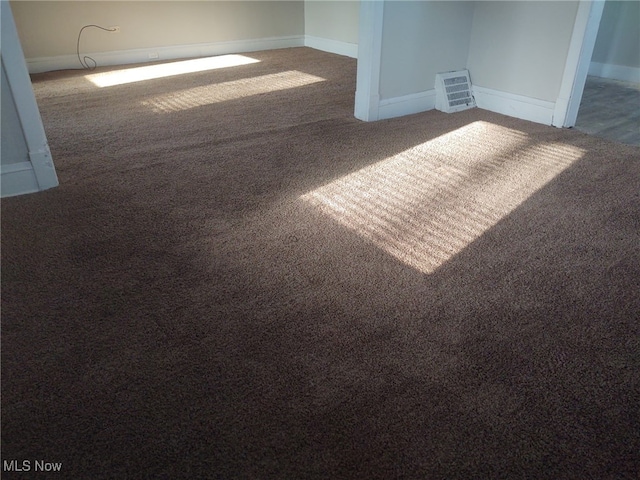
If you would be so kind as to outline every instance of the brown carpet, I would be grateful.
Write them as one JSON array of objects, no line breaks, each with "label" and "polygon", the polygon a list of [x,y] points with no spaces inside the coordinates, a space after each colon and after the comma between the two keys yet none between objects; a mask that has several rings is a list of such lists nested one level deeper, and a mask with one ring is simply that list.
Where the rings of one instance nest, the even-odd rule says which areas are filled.
[{"label": "brown carpet", "polygon": [[368,124],[352,118],[356,61],[304,48],[247,54],[257,63],[98,88],[79,71],[34,75],[35,89],[60,180],[58,189],[2,201],[2,459],[30,461],[33,475],[36,460],[63,463],[57,478],[384,479],[638,479],[640,466],[640,149],[474,109],[450,115],[436,111]]}]

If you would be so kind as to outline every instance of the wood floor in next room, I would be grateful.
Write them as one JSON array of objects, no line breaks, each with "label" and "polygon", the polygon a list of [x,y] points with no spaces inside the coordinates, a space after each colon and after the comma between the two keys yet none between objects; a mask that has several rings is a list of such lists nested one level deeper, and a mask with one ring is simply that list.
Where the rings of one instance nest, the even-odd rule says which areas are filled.
[{"label": "wood floor in next room", "polygon": [[640,84],[589,76],[587,80],[575,127],[579,131],[622,143],[634,145],[640,145]]}]

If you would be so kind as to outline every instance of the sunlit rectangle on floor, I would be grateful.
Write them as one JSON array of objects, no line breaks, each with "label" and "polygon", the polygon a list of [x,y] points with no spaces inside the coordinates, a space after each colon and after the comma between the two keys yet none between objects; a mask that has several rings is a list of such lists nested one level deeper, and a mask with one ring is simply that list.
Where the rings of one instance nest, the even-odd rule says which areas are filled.
[{"label": "sunlit rectangle on floor", "polygon": [[324,78],[296,71],[281,72],[236,80],[232,81],[201,86],[185,90],[164,94],[142,102],[144,106],[151,108],[155,113],[165,113],[179,111],[206,105],[282,90],[300,87],[324,81]]},{"label": "sunlit rectangle on floor", "polygon": [[245,65],[259,62],[259,60],[242,55],[232,54],[234,55],[226,55],[150,65],[100,73],[90,74],[84,77],[99,87],[107,87],[166,77],[204,71]]},{"label": "sunlit rectangle on floor", "polygon": [[581,157],[585,152],[574,146],[549,143],[534,143],[522,132],[485,122],[475,122],[353,173],[303,195],[302,199],[403,262],[425,273],[431,273],[510,213],[534,193]]}]

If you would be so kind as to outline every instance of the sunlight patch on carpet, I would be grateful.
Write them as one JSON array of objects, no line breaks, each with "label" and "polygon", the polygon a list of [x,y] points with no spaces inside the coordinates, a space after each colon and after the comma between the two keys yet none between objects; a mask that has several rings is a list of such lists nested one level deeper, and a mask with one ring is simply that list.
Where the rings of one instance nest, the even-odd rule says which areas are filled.
[{"label": "sunlight patch on carpet", "polygon": [[260,60],[242,55],[232,54],[234,55],[226,55],[151,65],[101,73],[89,74],[84,77],[99,87],[108,87],[154,79],[211,70],[245,65],[260,62]]},{"label": "sunlight patch on carpet", "polygon": [[220,102],[304,86],[324,81],[324,78],[297,71],[286,71],[277,73],[247,78],[226,82],[196,87],[190,89],[164,94],[142,102],[144,106],[151,108],[155,113],[164,113],[180,111]]},{"label": "sunlight patch on carpet", "polygon": [[585,152],[577,147],[550,143],[532,143],[525,133],[486,122],[478,121],[371,165],[303,195],[302,199],[403,262],[425,273],[431,273],[508,215],[534,193],[583,156]]}]

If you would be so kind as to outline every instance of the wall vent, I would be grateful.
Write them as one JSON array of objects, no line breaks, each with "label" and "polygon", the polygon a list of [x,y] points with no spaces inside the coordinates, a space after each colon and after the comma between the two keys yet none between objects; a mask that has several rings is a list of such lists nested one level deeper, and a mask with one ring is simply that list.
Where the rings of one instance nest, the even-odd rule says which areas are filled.
[{"label": "wall vent", "polygon": [[436,109],[447,113],[451,113],[472,108],[476,106],[475,100],[472,94],[469,73],[466,69],[461,71],[448,72],[436,74],[436,82],[435,86],[436,92]]}]

